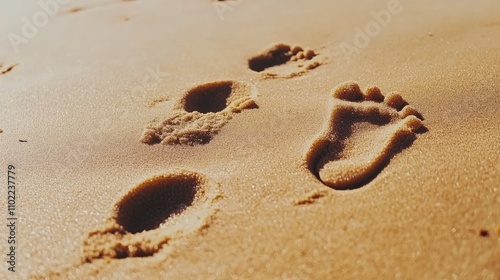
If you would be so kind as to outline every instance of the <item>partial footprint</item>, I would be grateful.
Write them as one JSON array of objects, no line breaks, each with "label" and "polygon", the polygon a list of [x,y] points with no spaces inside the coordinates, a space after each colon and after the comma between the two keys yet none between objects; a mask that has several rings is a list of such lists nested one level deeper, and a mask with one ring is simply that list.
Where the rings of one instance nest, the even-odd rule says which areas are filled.
[{"label": "partial footprint", "polygon": [[115,205],[113,215],[109,218],[107,223],[102,229],[91,232],[84,242],[83,259],[87,263],[100,258],[122,258],[151,256],[180,237],[209,227],[210,217],[217,211],[214,204],[218,197],[218,186],[211,183],[202,175],[186,171],[178,171],[178,172],[156,176],[141,183],[129,192]]},{"label": "partial footprint", "polygon": [[413,107],[408,105],[398,93],[389,93],[385,98],[377,87],[368,87],[363,95],[357,83],[347,82],[337,86],[333,92],[334,102],[330,117],[323,131],[312,144],[307,153],[305,159],[308,169],[320,180],[326,185],[336,189],[351,189],[358,188],[366,184],[377,176],[395,154],[410,145],[416,137],[416,133],[424,129],[421,116]]},{"label": "partial footprint", "polygon": [[303,74],[325,63],[325,59],[310,49],[304,49],[299,46],[292,46],[280,43],[265,49],[259,54],[254,56],[248,60],[248,65],[251,70],[262,73],[263,78],[292,78]]},{"label": "partial footprint", "polygon": [[255,89],[251,86],[242,82],[228,81],[218,81],[200,85],[188,90],[176,107],[177,112],[166,119],[159,122],[153,122],[148,125],[141,138],[141,142],[151,145],[159,143],[166,144],[184,144],[191,145],[208,143],[221,129],[232,118],[233,114],[238,113],[245,109],[258,108],[253,98],[255,95]]}]

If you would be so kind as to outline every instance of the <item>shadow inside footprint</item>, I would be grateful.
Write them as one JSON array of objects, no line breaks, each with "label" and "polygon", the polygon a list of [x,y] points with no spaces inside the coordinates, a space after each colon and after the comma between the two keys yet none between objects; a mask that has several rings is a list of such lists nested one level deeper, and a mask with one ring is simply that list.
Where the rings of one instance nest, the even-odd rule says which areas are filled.
[{"label": "shadow inside footprint", "polygon": [[369,87],[363,94],[355,82],[348,82],[337,86],[334,92],[334,102],[330,117],[323,131],[312,144],[306,155],[305,161],[308,168],[315,176],[325,184],[335,189],[354,189],[363,186],[376,177],[394,155],[411,145],[416,138],[416,133],[424,132],[421,115],[398,94],[392,93],[384,97],[377,87]]},{"label": "shadow inside footprint", "polygon": [[178,177],[165,178],[160,177],[154,180],[147,181],[126,195],[117,206],[117,223],[123,227],[127,232],[134,233],[150,230],[157,228],[169,218],[180,213],[193,202],[199,182],[196,177],[186,177],[180,176]]},{"label": "shadow inside footprint", "polygon": [[211,112],[215,113],[224,110],[227,106],[227,101],[231,94],[232,90],[232,82],[224,81],[219,83],[217,87],[209,86],[205,85],[201,85],[192,89],[188,91],[184,98],[183,103],[182,101],[184,110],[188,112],[192,112],[196,111],[202,113],[207,113]]},{"label": "shadow inside footprint", "polygon": [[290,45],[282,44],[276,44],[267,50],[262,52],[262,53],[251,58],[248,62],[250,69],[257,72],[261,72],[270,67],[271,67],[283,64],[289,61],[292,56],[291,49]]}]

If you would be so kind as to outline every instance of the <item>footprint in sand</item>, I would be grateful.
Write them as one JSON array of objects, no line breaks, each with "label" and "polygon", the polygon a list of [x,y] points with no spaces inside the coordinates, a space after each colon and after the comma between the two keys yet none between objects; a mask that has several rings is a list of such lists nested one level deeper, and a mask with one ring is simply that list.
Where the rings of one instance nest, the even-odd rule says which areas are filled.
[{"label": "footprint in sand", "polygon": [[325,63],[325,59],[314,51],[310,49],[304,49],[299,46],[292,46],[281,43],[279,44],[275,44],[270,47],[263,50],[258,54],[252,57],[248,61],[248,65],[251,70],[262,73],[262,77],[265,79],[276,78],[291,78],[302,75],[310,70],[314,69]]},{"label": "footprint in sand", "polygon": [[177,172],[156,176],[142,182],[122,197],[116,204],[112,215],[108,220],[106,225],[101,229],[91,232],[84,241],[83,258],[84,262],[91,262],[96,259],[107,258],[121,259],[131,257],[141,257],[152,256],[166,246],[172,244],[177,239],[191,233],[205,229],[209,226],[210,218],[216,211],[215,204],[220,195],[218,185],[213,184],[203,176],[197,173],[182,170]]},{"label": "footprint in sand", "polygon": [[333,92],[334,102],[330,117],[324,129],[310,147],[305,157],[307,167],[314,175],[326,185],[337,190],[359,188],[373,179],[388,163],[392,156],[411,144],[416,137],[416,133],[424,129],[421,115],[411,106],[407,104],[398,93],[390,93],[384,97],[377,87],[368,87],[363,94],[357,83],[347,82],[337,86]]},{"label": "footprint in sand", "polygon": [[187,91],[176,107],[176,112],[168,118],[158,122],[153,122],[148,125],[142,135],[141,142],[151,145],[160,143],[165,144],[182,144],[191,145],[208,143],[222,128],[232,117],[236,113],[240,113],[243,109],[258,108],[254,100],[256,93],[253,87],[245,83],[233,81],[217,81],[196,86]]}]

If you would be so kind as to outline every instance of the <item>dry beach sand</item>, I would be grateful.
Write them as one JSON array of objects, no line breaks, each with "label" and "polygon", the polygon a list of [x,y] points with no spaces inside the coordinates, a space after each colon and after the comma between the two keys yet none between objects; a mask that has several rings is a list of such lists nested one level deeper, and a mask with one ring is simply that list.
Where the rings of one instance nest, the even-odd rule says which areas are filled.
[{"label": "dry beach sand", "polygon": [[473,1],[412,1],[408,0],[338,1],[242,0],[238,1],[180,0],[158,1],[44,1],[22,4],[11,1],[0,2],[0,155],[2,171],[2,219],[7,222],[7,166],[15,165],[16,230],[15,273],[8,270],[9,228],[2,227],[0,279],[500,279],[500,4],[497,0]]}]

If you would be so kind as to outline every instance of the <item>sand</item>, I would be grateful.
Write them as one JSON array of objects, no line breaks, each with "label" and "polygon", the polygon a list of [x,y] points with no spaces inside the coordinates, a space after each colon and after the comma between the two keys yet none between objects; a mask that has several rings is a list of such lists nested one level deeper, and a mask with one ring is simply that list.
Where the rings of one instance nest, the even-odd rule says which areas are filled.
[{"label": "sand", "polygon": [[11,229],[3,226],[0,252],[4,256],[0,279],[500,279],[500,67],[500,3],[494,1],[342,1],[241,0],[237,1],[181,0],[163,1],[46,1],[22,4],[4,1],[0,5],[0,157],[2,169],[2,219],[8,225],[8,195],[15,196],[15,272],[9,271]]}]

